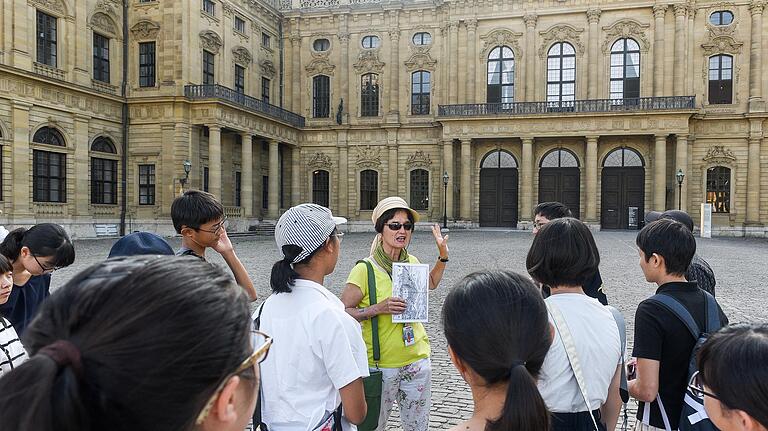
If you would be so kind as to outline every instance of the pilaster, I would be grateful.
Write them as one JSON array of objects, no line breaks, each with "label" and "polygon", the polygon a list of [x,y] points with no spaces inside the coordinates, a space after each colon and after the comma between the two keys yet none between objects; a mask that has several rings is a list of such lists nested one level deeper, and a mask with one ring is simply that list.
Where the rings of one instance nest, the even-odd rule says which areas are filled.
[{"label": "pilaster", "polygon": [[[389,95],[388,106],[388,115],[387,122],[396,123],[399,121],[399,112],[400,90],[399,79],[400,73],[399,46],[400,34],[399,29],[396,27],[389,30],[390,44],[390,59],[389,68],[390,88],[387,94]],[[391,17],[397,26],[397,11],[390,11]]]},{"label": "pilaster", "polygon": [[[525,101],[536,101],[535,80],[535,36],[535,31],[537,23],[537,14],[527,14],[523,17],[526,27],[525,44],[526,48],[525,61]],[[527,214],[525,217],[529,217]]]},{"label": "pilaster", "polygon": [[533,216],[533,166],[534,162],[533,147],[534,139],[530,137],[522,137],[522,158],[521,162],[522,166],[521,187],[522,185],[521,198],[521,220],[531,221]]},{"label": "pilaster", "polygon": [[463,139],[461,142],[461,185],[460,192],[461,196],[460,207],[460,218],[467,220],[472,220],[472,204],[472,192],[471,173],[473,169],[472,158],[471,143],[471,139]]},{"label": "pilaster", "polygon": [[765,4],[763,0],[753,0],[749,7],[751,15],[750,59],[749,76],[749,112],[759,112],[765,110],[765,104],[762,94],[762,43],[763,11]]},{"label": "pilaster", "polygon": [[252,218],[254,214],[253,207],[253,138],[250,133],[246,132],[241,133],[241,193],[240,200],[244,218]]},{"label": "pilaster", "polygon": [[673,80],[674,95],[679,96],[685,94],[685,88],[686,54],[685,56],[687,34],[686,27],[687,20],[686,17],[688,9],[686,4],[680,3],[673,6],[675,17],[674,63]]},{"label": "pilaster", "polygon": [[278,218],[279,214],[280,190],[279,186],[280,182],[279,155],[279,144],[277,140],[271,139],[268,140],[269,150],[269,173],[268,196],[268,201],[267,218],[274,220]]},{"label": "pilaster", "polygon": [[22,218],[31,215],[30,198],[32,188],[30,179],[32,175],[30,171],[32,157],[30,147],[30,134],[29,121],[31,104],[17,101],[12,101],[12,138],[13,140],[11,152],[12,156],[12,165],[16,168],[11,170],[12,185],[12,198],[13,216]]},{"label": "pilaster", "polygon": [[476,95],[476,69],[477,61],[476,57],[477,37],[476,38],[477,23],[477,19],[471,19],[467,21],[467,57],[468,61],[466,62],[467,70],[467,78],[466,82],[467,86],[465,103],[479,103],[481,99]]},{"label": "pilaster", "polygon": [[447,187],[447,196],[445,196],[446,208],[446,213],[448,218],[453,218],[454,176],[454,172],[453,168],[454,164],[453,155],[453,139],[447,139],[443,141],[443,171],[447,173],[449,177]]},{"label": "pilaster", "polygon": [[302,203],[301,194],[301,176],[300,174],[302,169],[301,158],[301,148],[298,146],[292,146],[291,149],[291,205],[295,206]]},{"label": "pilaster", "polygon": [[450,76],[448,84],[449,88],[449,104],[458,104],[458,69],[459,63],[457,55],[458,53],[458,23],[452,22],[448,24],[450,39],[450,46],[448,67]]},{"label": "pilaster", "polygon": [[653,59],[653,93],[655,97],[659,97],[664,96],[664,60],[665,30],[665,15],[669,5],[663,4],[658,4],[653,7],[654,21],[654,41],[653,50],[654,54]]},{"label": "pilaster", "polygon": [[667,139],[666,135],[656,135],[655,138],[654,157],[653,161],[654,165],[654,177],[653,210],[660,211],[664,211],[666,208],[666,149]]},{"label": "pilaster", "polygon": [[[296,113],[302,114],[301,95],[301,82],[302,78],[301,69],[301,37],[296,33],[290,36],[292,51],[292,69],[293,67],[292,76],[293,82],[291,87],[292,93],[292,110]],[[273,182],[270,178],[270,184]]]},{"label": "pilaster", "polygon": [[685,176],[681,188],[675,183],[675,201],[680,203],[680,210],[687,211],[687,204],[688,184],[691,176],[688,167],[688,138],[684,135],[677,135],[676,142],[676,166],[675,173],[679,169],[681,169]]},{"label": "pilaster", "polygon": [[398,179],[401,177],[398,174],[398,133],[396,128],[387,129],[388,168],[387,183],[388,196],[395,196],[400,195],[398,188]]},{"label": "pilaster", "polygon": [[221,127],[217,125],[213,124],[208,126],[209,132],[208,148],[209,176],[209,187],[208,191],[213,194],[219,199],[221,199],[222,185],[222,160],[221,137]]},{"label": "pilaster", "polygon": [[598,161],[598,136],[587,136],[586,139],[586,221],[590,222],[594,222],[598,221],[597,213]]},{"label": "pilaster", "polygon": [[349,93],[350,88],[349,81],[349,40],[350,36],[346,29],[346,19],[343,19],[344,26],[338,36],[341,50],[340,65],[340,79],[337,85],[340,89],[338,97],[344,99],[344,111],[342,115],[342,124],[349,124],[349,110],[351,105],[352,97]]},{"label": "pilaster", "polygon": [[89,188],[89,124],[90,118],[85,116],[74,115],[74,158],[73,162],[74,166],[74,179],[76,194],[71,197],[75,203],[75,216],[89,216],[89,200],[90,196],[87,192]]},{"label": "pilaster", "polygon": [[338,180],[337,207],[336,212],[341,215],[347,215],[349,210],[348,201],[348,194],[349,196],[348,185],[349,180],[348,173],[348,157],[347,134],[347,130],[339,130],[337,137],[338,165],[338,169],[337,182]]},{"label": "pilaster", "polygon": [[599,21],[601,13],[601,9],[590,9],[586,12],[589,24],[588,56],[587,61],[592,66],[588,68],[588,99],[598,99],[598,72],[599,68],[598,64],[599,58],[598,54],[599,36]]}]

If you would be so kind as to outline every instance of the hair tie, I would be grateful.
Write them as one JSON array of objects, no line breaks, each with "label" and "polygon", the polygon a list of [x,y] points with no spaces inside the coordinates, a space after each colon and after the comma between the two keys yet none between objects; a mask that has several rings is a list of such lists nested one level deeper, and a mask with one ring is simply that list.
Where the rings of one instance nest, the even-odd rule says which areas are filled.
[{"label": "hair tie", "polygon": [[81,355],[79,350],[72,342],[65,340],[58,340],[41,348],[37,353],[50,357],[59,367],[71,366],[72,369],[78,379],[82,378],[83,373],[82,368]]},{"label": "hair tie", "polygon": [[526,362],[521,360],[513,360],[509,370],[511,375],[517,367],[522,366],[524,367],[526,364]]}]

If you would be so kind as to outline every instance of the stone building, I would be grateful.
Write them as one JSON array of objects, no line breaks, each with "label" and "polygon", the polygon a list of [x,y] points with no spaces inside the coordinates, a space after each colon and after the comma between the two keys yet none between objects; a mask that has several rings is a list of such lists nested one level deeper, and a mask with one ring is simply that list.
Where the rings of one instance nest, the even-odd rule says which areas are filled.
[{"label": "stone building", "polygon": [[428,220],[442,220],[445,211],[452,225],[530,227],[532,206],[543,200],[563,200],[582,220],[605,229],[634,228],[644,211],[682,207],[698,219],[701,203],[712,203],[712,229],[719,234],[768,236],[768,144],[762,142],[768,114],[763,93],[768,87],[763,58],[768,58],[763,1],[413,0],[197,0],[193,2],[161,0],[5,0],[0,19],[0,143],[2,147],[2,222],[15,225],[54,220],[81,236],[142,229],[170,232],[169,203],[184,187],[205,188],[221,197],[234,230],[276,219],[284,207],[311,200],[364,225],[379,198],[400,194]]}]

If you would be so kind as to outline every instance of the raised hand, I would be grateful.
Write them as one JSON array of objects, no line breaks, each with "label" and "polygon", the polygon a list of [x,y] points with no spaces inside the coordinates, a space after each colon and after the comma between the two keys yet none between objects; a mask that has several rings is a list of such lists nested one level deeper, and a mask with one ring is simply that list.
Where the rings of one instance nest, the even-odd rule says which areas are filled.
[{"label": "raised hand", "polygon": [[448,244],[447,244],[449,236],[448,235],[442,236],[440,228],[438,224],[434,224],[432,227],[432,232],[436,242],[437,247],[439,252],[439,256],[442,258],[448,258],[449,255]]}]

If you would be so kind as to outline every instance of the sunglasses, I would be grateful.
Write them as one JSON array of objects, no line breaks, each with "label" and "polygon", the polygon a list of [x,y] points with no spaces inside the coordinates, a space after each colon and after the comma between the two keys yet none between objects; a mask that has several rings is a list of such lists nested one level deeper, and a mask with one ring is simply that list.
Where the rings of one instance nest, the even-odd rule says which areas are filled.
[{"label": "sunglasses", "polygon": [[218,234],[219,232],[222,228],[226,228],[228,224],[228,217],[224,216],[222,220],[220,222],[213,226],[213,230],[208,230],[199,228],[195,230],[214,234]]},{"label": "sunglasses", "polygon": [[688,385],[688,389],[698,398],[703,398],[705,395],[714,399],[719,400],[717,396],[711,393],[704,390],[704,384],[700,376],[699,371],[696,371],[691,377]]},{"label": "sunglasses", "polygon": [[414,226],[411,222],[407,222],[402,224],[398,222],[387,223],[388,228],[393,231],[397,231],[401,229],[401,228],[405,228],[406,231],[410,231],[413,230]]},{"label": "sunglasses", "polygon": [[34,254],[32,254],[33,257],[36,262],[40,267],[42,270],[44,274],[52,273],[61,268],[56,266],[52,267],[49,267],[42,264]]},{"label": "sunglasses", "polygon": [[251,334],[252,344],[254,348],[254,352],[245,360],[241,364],[234,372],[229,374],[219,385],[204,407],[201,411],[196,420],[196,424],[199,425],[203,423],[209,414],[214,404],[217,397],[231,377],[237,375],[258,363],[259,364],[266,360],[273,340],[269,335],[254,329]]}]

